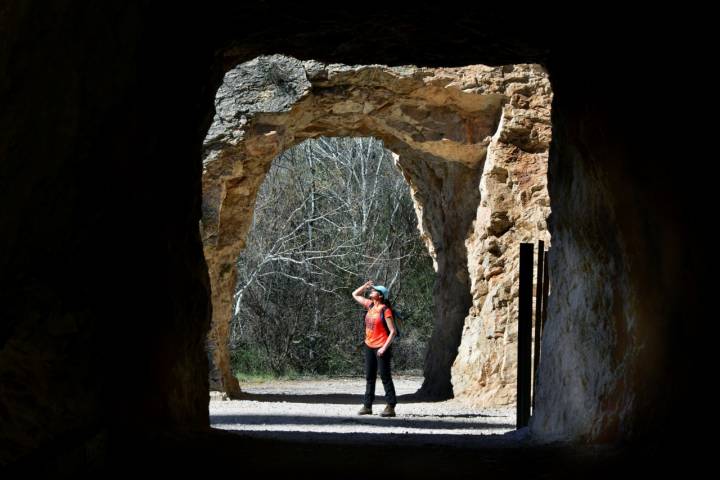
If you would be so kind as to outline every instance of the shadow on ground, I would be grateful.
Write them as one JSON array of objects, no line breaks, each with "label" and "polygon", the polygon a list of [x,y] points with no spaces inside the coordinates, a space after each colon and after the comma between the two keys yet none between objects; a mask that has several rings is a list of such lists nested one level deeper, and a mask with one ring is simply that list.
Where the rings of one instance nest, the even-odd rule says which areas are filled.
[{"label": "shadow on ground", "polygon": [[382,418],[366,416],[310,416],[241,414],[239,415],[210,415],[211,425],[231,425],[235,424],[250,425],[337,425],[348,424],[367,425],[383,427],[403,427],[417,429],[462,429],[466,430],[481,429],[494,429],[505,430],[515,428],[515,425],[504,423],[500,424],[484,423],[455,422],[443,420],[415,420],[411,418],[398,417],[392,418]]},{"label": "shadow on ground", "polygon": [[[283,402],[296,403],[319,404],[336,404],[361,405],[364,397],[362,394],[300,394],[278,393],[253,393],[241,392],[234,400],[245,400],[263,402]],[[397,395],[398,404],[426,403],[430,403],[447,401],[447,399],[433,399],[418,393]],[[381,394],[376,397],[381,400],[384,398]]]},{"label": "shadow on ground", "polygon": [[452,478],[517,478],[604,479],[618,475],[645,478],[650,474],[662,473],[670,458],[648,446],[630,447],[600,447],[556,445],[533,446],[525,442],[517,442],[489,441],[480,448],[452,448],[429,445],[375,444],[370,437],[367,443],[349,446],[331,440],[299,443],[288,440],[252,438],[219,430],[209,431],[147,437],[135,436],[117,444],[112,462],[114,475],[136,475],[138,471],[148,474],[159,474],[206,475],[211,471],[213,476],[224,474],[236,476],[260,475],[264,478],[271,478],[275,475],[297,475],[311,474],[313,478],[365,479],[378,477],[423,479]]}]

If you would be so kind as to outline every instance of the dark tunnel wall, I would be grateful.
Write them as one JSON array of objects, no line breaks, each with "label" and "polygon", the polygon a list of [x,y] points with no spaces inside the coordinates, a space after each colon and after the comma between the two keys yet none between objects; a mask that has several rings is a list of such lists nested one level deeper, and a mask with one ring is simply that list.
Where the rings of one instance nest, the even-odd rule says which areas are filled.
[{"label": "dark tunnel wall", "polygon": [[[553,213],[550,227],[574,219],[558,202],[573,182],[593,181],[562,163],[566,150],[579,150],[588,172],[602,172],[604,201],[620,214],[604,233],[610,238],[621,234],[627,254],[625,271],[646,346],[621,389],[638,393],[629,427],[604,428],[604,439],[648,439],[668,429],[684,431],[676,411],[689,403],[685,394],[694,382],[690,367],[698,355],[687,345],[701,318],[696,286],[700,272],[699,252],[686,246],[700,244],[697,205],[703,202],[693,184],[679,183],[674,175],[677,145],[650,140],[668,131],[665,119],[681,118],[666,99],[663,84],[646,80],[668,48],[636,35],[637,17],[613,18],[612,36],[582,20],[563,20],[546,10],[519,15],[482,8],[453,13],[422,6],[409,11],[335,12],[275,7],[269,3],[210,5],[180,13],[136,2],[66,2],[10,1],[0,8],[0,232],[0,303],[3,307],[0,328],[0,466],[42,463],[52,468],[80,469],[107,461],[106,456],[143,432],[206,429],[208,424],[205,334],[209,326],[208,280],[198,233],[200,194],[200,146],[212,115],[213,98],[225,68],[263,53],[284,53],[298,58],[359,64],[446,66],[538,62],[548,66],[556,98],[553,108],[553,128],[559,132],[551,150],[550,183]],[[563,266],[555,263],[552,274],[560,275]]]}]

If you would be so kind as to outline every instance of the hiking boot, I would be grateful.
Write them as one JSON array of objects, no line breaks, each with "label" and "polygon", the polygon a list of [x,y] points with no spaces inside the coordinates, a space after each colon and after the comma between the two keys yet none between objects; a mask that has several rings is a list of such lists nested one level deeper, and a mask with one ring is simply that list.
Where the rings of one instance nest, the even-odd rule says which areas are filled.
[{"label": "hiking boot", "polygon": [[394,408],[394,406],[388,405],[387,405],[381,414],[382,417],[394,417],[396,416]]},{"label": "hiking boot", "polygon": [[372,413],[372,408],[367,406],[363,406],[357,413],[359,415],[371,415]]}]

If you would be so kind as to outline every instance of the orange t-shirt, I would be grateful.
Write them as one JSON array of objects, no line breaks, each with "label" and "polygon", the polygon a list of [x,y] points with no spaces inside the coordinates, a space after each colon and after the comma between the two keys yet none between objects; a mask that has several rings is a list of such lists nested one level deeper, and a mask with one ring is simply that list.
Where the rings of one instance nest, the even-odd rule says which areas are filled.
[{"label": "orange t-shirt", "polygon": [[[389,335],[387,330],[381,317],[381,312],[384,305],[373,306],[373,300],[366,299],[365,307],[368,311],[365,317],[365,343],[372,348],[379,348],[384,345]],[[385,318],[393,318],[392,311],[387,307],[384,314]]]}]

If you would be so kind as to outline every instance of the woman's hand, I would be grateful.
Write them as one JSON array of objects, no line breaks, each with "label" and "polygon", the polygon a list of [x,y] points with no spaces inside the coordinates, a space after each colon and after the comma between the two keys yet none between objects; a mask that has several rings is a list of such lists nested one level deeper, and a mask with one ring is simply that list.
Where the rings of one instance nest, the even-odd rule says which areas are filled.
[{"label": "woman's hand", "polygon": [[364,291],[369,288],[373,285],[373,280],[369,280],[355,290],[352,294],[353,298],[361,305],[366,308],[368,308],[366,304],[368,300],[363,296]]},{"label": "woman's hand", "polygon": [[377,352],[377,356],[381,356],[385,353],[386,349],[385,347],[381,347]]}]

